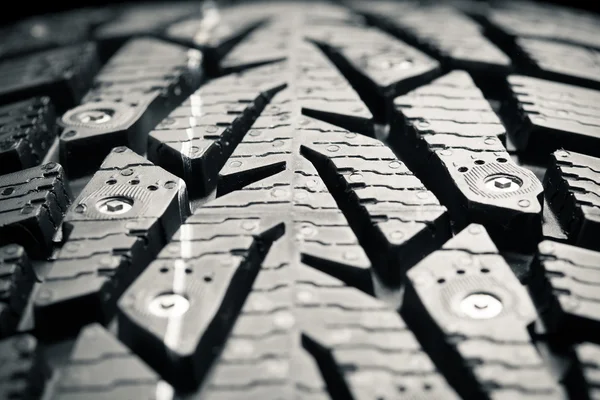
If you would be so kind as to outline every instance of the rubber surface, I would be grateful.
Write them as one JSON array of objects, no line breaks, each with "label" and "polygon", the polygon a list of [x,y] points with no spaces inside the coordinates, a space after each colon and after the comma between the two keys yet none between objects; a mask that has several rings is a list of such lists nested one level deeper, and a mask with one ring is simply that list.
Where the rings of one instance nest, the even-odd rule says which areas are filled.
[{"label": "rubber surface", "polygon": [[6,27],[0,36],[0,399],[589,399],[598,397],[600,311],[597,287],[600,281],[600,130],[598,61],[600,21],[596,15],[530,2],[335,2],[176,3],[124,5],[31,18]]}]

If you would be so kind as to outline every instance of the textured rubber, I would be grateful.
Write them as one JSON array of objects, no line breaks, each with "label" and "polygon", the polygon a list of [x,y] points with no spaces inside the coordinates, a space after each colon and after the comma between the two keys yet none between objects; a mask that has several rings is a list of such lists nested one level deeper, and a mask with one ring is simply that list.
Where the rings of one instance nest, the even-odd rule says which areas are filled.
[{"label": "textured rubber", "polygon": [[56,116],[54,108],[48,97],[40,97],[19,102],[0,107],[0,174],[6,174],[39,165],[48,152],[57,135]]},{"label": "textured rubber", "polygon": [[0,399],[315,399],[589,399],[599,397],[600,245],[600,121],[598,63],[600,17],[558,7],[523,2],[427,4],[379,0],[371,2],[250,2],[219,6],[209,1],[113,6],[31,18],[4,28],[0,40]]}]

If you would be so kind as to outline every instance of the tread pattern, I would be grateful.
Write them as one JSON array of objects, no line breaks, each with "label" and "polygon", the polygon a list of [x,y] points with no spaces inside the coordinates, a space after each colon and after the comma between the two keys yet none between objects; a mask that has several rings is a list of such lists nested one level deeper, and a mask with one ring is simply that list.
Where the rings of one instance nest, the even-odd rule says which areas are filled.
[{"label": "tread pattern", "polygon": [[[273,18],[273,13],[277,12],[277,9],[258,9],[251,6],[247,8],[236,8],[236,17],[232,20],[243,19],[244,23],[232,22],[231,26],[238,26],[242,27],[237,33],[235,38],[241,41],[227,52],[228,48],[222,45],[218,47],[225,50],[218,52],[223,56],[216,71],[222,74],[230,72],[242,71],[248,68],[285,60],[289,54],[287,41],[291,36],[290,26],[280,19]],[[206,69],[210,73],[211,69],[209,64]],[[233,39],[222,43],[232,43]],[[228,14],[224,14],[224,19],[227,20]],[[207,55],[210,57],[210,50]],[[269,12],[266,16],[265,11]]]},{"label": "tread pattern", "polygon": [[[282,225],[269,229],[257,225],[263,221],[252,219],[225,219],[219,216],[196,214],[183,225],[166,248],[158,255],[158,259],[148,267],[127,291],[120,302],[119,337],[175,386],[181,389],[193,389],[197,387],[210,365],[211,358],[230,328],[227,315],[236,315],[241,307],[264,258],[272,242],[284,233]],[[159,297],[165,293],[186,297],[189,302],[189,312],[202,318],[184,318],[175,310],[169,314],[170,300]],[[151,312],[157,301],[161,311]],[[237,254],[233,261],[230,254]],[[217,243],[220,250],[215,252]],[[257,237],[251,235],[256,231]]]},{"label": "tread pattern", "polygon": [[562,150],[552,153],[551,162],[544,179],[544,186],[549,203],[557,216],[561,225],[568,235],[569,242],[578,246],[596,250],[600,250],[600,244],[598,240],[598,235],[600,231],[600,159],[591,157],[581,154]]},{"label": "tread pattern", "polygon": [[492,10],[486,15],[487,21],[493,28],[501,31],[503,35],[513,39],[519,37],[536,38],[568,43],[594,48],[600,48],[598,18],[589,13],[579,12],[575,10],[547,5],[541,6],[539,4],[523,2],[517,2]]},{"label": "tread pattern", "polygon": [[160,380],[159,376],[140,360],[125,346],[99,324],[91,324],[82,329],[78,337],[68,363],[62,370],[58,381],[52,388],[51,394],[48,399],[72,400],[79,399],[89,400],[130,399],[161,399],[173,394],[173,389],[166,383]]},{"label": "tread pattern", "polygon": [[596,289],[600,278],[600,253],[557,242],[543,241],[539,246],[539,250],[534,267],[535,275],[532,287],[541,315],[546,323],[547,329],[551,334],[559,334],[574,340],[599,342],[595,333],[599,330],[600,316],[597,306],[599,299]]},{"label": "tread pattern", "polygon": [[0,176],[0,245],[15,243],[23,246],[30,257],[43,258],[49,256],[52,250],[52,240],[70,203],[70,197],[61,166],[53,162],[17,172]]},{"label": "tread pattern", "polygon": [[[420,397],[430,395],[436,398],[457,398],[454,393],[436,371],[398,315],[374,299],[326,275],[302,266],[287,265],[274,269],[263,269],[226,346],[222,357],[206,387],[206,398],[234,397],[252,388],[252,398],[260,398],[259,393],[265,394],[267,398],[274,398],[274,393],[282,393],[284,398],[293,398],[293,392],[302,398],[327,398],[317,376],[310,380],[305,376],[309,366],[305,361],[304,350],[315,357],[327,384],[341,387],[339,395],[348,398],[391,398],[401,395]],[[303,349],[290,348],[290,344],[297,343],[299,333]],[[277,290],[277,296],[269,296],[270,302],[265,297]],[[337,306],[334,298],[342,301],[342,307]],[[262,363],[263,368],[257,369],[256,362]],[[293,390],[289,385],[293,381]]]},{"label": "tread pattern", "polygon": [[225,77],[211,82],[192,95],[162,121],[150,135],[149,142],[148,159],[162,166],[185,180],[192,195],[205,196],[215,189],[219,172],[233,151],[273,96],[279,91],[284,88],[286,84],[270,82],[261,87],[259,82],[254,93],[248,93],[247,89],[236,93],[235,88],[239,86],[239,79]]},{"label": "tread pattern", "polygon": [[[341,378],[346,382],[341,386],[355,398],[394,397],[401,393],[418,396],[423,392],[438,398],[456,398],[455,394],[435,370],[397,314],[380,302],[354,289],[346,287],[340,281],[307,267],[290,263],[290,234],[274,243],[262,265],[250,294],[233,328],[231,335],[201,392],[203,398],[236,398],[242,395],[252,398],[292,398],[294,393],[302,398],[325,398],[325,384],[319,384],[318,374],[311,373],[310,364],[303,351],[307,351],[315,357],[325,380],[331,385]],[[195,241],[200,240],[201,246],[189,246],[187,251],[192,252],[185,264],[196,273],[195,261],[204,258],[203,264],[235,266],[245,254],[239,251],[228,251],[232,246],[245,247],[251,244],[250,234],[261,231],[263,220],[232,219],[221,220],[212,212],[193,215],[179,232],[179,238],[184,234],[186,224],[198,224],[212,216],[212,229],[195,229],[187,235]],[[176,241],[177,246],[171,251],[172,242],[165,250],[169,254],[164,261],[177,263],[185,245]],[[331,244],[330,236],[318,230],[313,239],[324,244]],[[205,253],[205,249],[214,249],[214,241],[219,240],[222,253]],[[201,236],[213,236],[207,244]],[[220,281],[216,273],[210,284]],[[228,233],[227,237],[218,234],[218,229]],[[406,358],[405,362],[398,363],[398,357]],[[368,359],[378,360],[375,364],[369,364]],[[302,223],[295,226],[302,229],[306,226]],[[149,350],[140,348],[149,357]],[[304,349],[296,349],[301,343]],[[376,357],[365,357],[377,353]],[[233,227],[240,232],[237,236]],[[181,338],[187,337],[182,331]]]},{"label": "tread pattern", "polygon": [[[315,42],[353,86],[373,114],[376,121],[383,122],[387,119],[385,101],[404,93],[440,74],[440,66],[438,62],[416,49],[397,40],[390,35],[377,29],[358,26],[334,24],[328,21],[323,25],[316,23],[306,37],[309,40]],[[342,14],[335,17],[343,19],[346,15]],[[354,126],[354,130],[360,129]]]},{"label": "tread pattern", "polygon": [[36,275],[24,250],[21,246],[15,245],[9,245],[0,248],[0,337],[5,337],[13,334],[22,316],[29,299],[33,286],[36,281]]},{"label": "tread pattern", "polygon": [[166,28],[177,21],[200,13],[201,9],[199,5],[186,2],[178,2],[174,1],[167,4],[146,3],[123,6],[116,16],[95,29],[92,36],[99,44],[101,56],[104,60],[111,56],[119,47],[128,40],[135,37],[161,37]]},{"label": "tread pattern", "polygon": [[[599,179],[597,116],[597,16],[521,2],[485,5],[463,0],[446,5],[377,1],[365,5],[357,2],[338,4],[269,2],[218,7],[213,3],[135,4],[31,18],[1,29],[0,41],[0,165],[0,397],[40,398],[55,399],[171,398],[233,399],[501,399],[592,398],[597,395],[596,278]],[[39,350],[30,339],[19,345],[22,333],[31,331],[42,343]],[[40,349],[49,357],[53,378],[40,357]],[[549,170],[543,157],[560,148],[553,156]],[[565,243],[538,241],[550,237]]]},{"label": "tread pattern", "polygon": [[575,352],[577,359],[577,363],[572,367],[571,374],[568,376],[566,384],[571,398],[592,399],[596,399],[600,394],[598,388],[600,383],[598,380],[598,370],[599,366],[598,361],[600,358],[600,349],[598,344],[586,343],[575,345]]},{"label": "tread pattern", "polygon": [[0,107],[0,174],[6,174],[39,165],[51,146],[57,134],[57,129],[55,121],[56,117],[55,110],[48,97],[38,97]]},{"label": "tread pattern", "polygon": [[563,43],[558,43],[550,41],[528,38],[521,38],[516,41],[517,47],[522,51],[518,55],[527,59],[523,60],[530,65],[530,69],[538,76],[548,79],[574,84],[589,88],[600,89],[600,52],[596,50]]},{"label": "tread pattern", "polygon": [[379,301],[352,288],[346,287],[335,279],[318,272],[296,267],[296,281],[294,287],[295,313],[302,336],[303,347],[313,355],[321,367],[321,371],[328,384],[333,386],[338,378],[332,376],[336,371],[344,382],[340,394],[347,394],[347,398],[393,398],[397,396],[443,398],[457,398],[454,392],[440,375],[398,314]]},{"label": "tread pattern", "polygon": [[[561,389],[555,382],[532,343],[527,328],[537,317],[534,306],[526,290],[520,283],[481,225],[471,224],[444,245],[441,249],[427,257],[408,272],[408,284],[401,313],[447,378],[463,398],[562,398]],[[472,296],[488,296],[483,301]]]},{"label": "tread pattern", "polygon": [[57,110],[62,112],[78,103],[92,84],[92,80],[99,68],[95,43],[85,43],[36,53],[26,56],[5,61],[0,64],[0,95],[2,104],[23,100],[36,96],[49,96]]},{"label": "tread pattern", "polygon": [[[302,108],[302,114],[355,132],[373,135],[373,115],[345,77],[336,67],[334,63],[313,44],[307,41],[303,43],[298,43],[298,57],[304,67],[294,78],[298,89],[297,98]],[[311,33],[318,29],[319,25],[311,26]]]},{"label": "tread pattern", "polygon": [[33,336],[27,335],[19,335],[0,340],[0,364],[2,367],[0,370],[0,398],[7,399],[36,399],[40,398],[46,381],[49,377],[49,370],[39,348],[36,340]]},{"label": "tread pattern", "polygon": [[[321,272],[299,265],[301,261],[371,293],[375,290],[370,266],[376,259],[378,271],[395,262],[392,275],[401,276],[403,271],[450,236],[446,211],[382,142],[347,131],[370,128],[371,114],[334,65],[314,44],[303,41],[301,37],[290,38],[301,68],[294,67],[294,59],[282,53],[289,61],[264,65],[213,81],[202,88],[202,100],[214,92],[217,114],[221,119],[221,106],[232,102],[224,93],[236,93],[235,88],[256,88],[249,98],[255,98],[267,84],[272,87],[281,82],[295,82],[275,94],[250,127],[248,123],[232,145],[233,151],[216,179],[216,199],[206,202],[189,218],[171,242],[126,293],[120,304],[120,337],[176,387],[188,390],[202,382],[202,398],[294,398],[327,398],[339,381],[342,392],[357,397],[398,396],[402,391],[418,397],[432,393],[444,398],[457,397],[435,370],[397,314],[382,303]],[[179,339],[175,359],[163,356],[167,341],[164,323],[146,311],[162,267],[169,273],[187,268],[191,271],[182,280],[193,304],[213,310],[232,304],[243,308],[221,324],[232,324],[231,335],[206,378],[201,366],[183,367],[205,357],[206,348],[222,346],[217,324],[191,326],[183,319],[179,338],[194,337],[193,345]],[[243,273],[242,263],[257,259],[247,253],[253,248],[252,236],[281,221],[286,214],[286,235],[274,242],[264,260],[251,268],[259,275],[236,286],[236,298],[220,300],[236,282],[235,277],[231,284],[221,274]],[[303,33],[294,14],[284,23],[275,20],[253,31],[248,38],[258,35],[273,37],[274,43],[288,31]],[[357,349],[336,341],[336,330],[324,321],[334,321],[351,331],[350,343],[356,342]],[[385,342],[398,343],[390,353],[373,347],[366,332],[378,331]],[[167,118],[169,131],[154,130],[152,138],[170,135],[185,140],[182,131],[190,126],[179,126]],[[191,289],[207,285],[218,289],[212,304],[196,300],[202,297]],[[224,264],[230,271],[217,269],[209,283],[201,281],[207,266]],[[325,164],[324,170],[318,172],[306,155],[309,150],[321,153],[315,164]],[[397,356],[416,361],[405,369],[396,365]],[[184,124],[195,115],[193,108],[183,104]],[[334,21],[345,13],[313,11]],[[243,102],[231,111],[257,112]],[[367,239],[368,232],[356,238],[353,231],[376,232],[376,239]],[[366,354],[376,354],[377,364],[371,365]],[[374,196],[386,198],[381,204],[371,204]],[[155,294],[173,286],[168,278],[164,288],[158,288]],[[200,116],[213,124],[211,111]],[[380,242],[386,255],[375,254]],[[273,167],[281,164],[292,166],[284,171]],[[299,154],[293,143],[305,145]],[[315,28],[324,25],[324,20],[315,20]],[[355,325],[364,319],[369,319],[362,328]],[[375,310],[385,318],[371,318]],[[343,302],[342,307],[335,306],[333,298]],[[243,49],[245,40],[235,49]],[[143,332],[152,332],[149,340]],[[197,138],[192,143],[202,147]],[[314,371],[315,360],[320,371]]]},{"label": "tread pattern", "polygon": [[93,87],[82,100],[82,104],[66,112],[60,120],[65,128],[60,139],[60,157],[68,176],[74,178],[93,173],[113,148],[119,146],[127,146],[139,154],[145,154],[147,146],[147,134],[168,112],[181,102],[199,86],[201,78],[200,64],[202,55],[197,51],[152,38],[140,38],[129,41],[114,55],[95,78]]},{"label": "tread pattern", "polygon": [[[394,100],[396,109],[389,141],[394,149],[448,208],[455,222],[462,228],[471,222],[484,223],[497,244],[503,247],[533,247],[541,235],[541,206],[542,186],[534,174],[514,163],[501,143],[506,132],[499,119],[467,73],[460,71],[454,71],[424,86]],[[527,231],[526,237],[519,233]]]},{"label": "tread pattern", "polygon": [[[331,135],[333,140],[323,140],[321,135],[313,133],[301,148],[301,153],[313,164],[362,244],[374,267],[386,282],[399,282],[408,268],[413,265],[450,236],[449,227],[445,208],[441,206],[433,194],[425,189],[422,184],[393,154],[387,147],[371,139],[358,137],[351,142],[335,140],[336,135]],[[353,151],[361,147],[361,157],[353,157]],[[387,163],[387,174],[382,174],[382,168],[376,168]]]},{"label": "tread pattern", "polygon": [[26,55],[32,53],[71,45],[90,39],[90,34],[94,27],[110,18],[114,14],[113,10],[96,8],[82,9],[29,18],[11,25],[2,30],[0,42],[0,59],[3,59]]},{"label": "tread pattern", "polygon": [[511,121],[512,140],[517,149],[529,154],[533,153],[533,149],[540,154],[546,154],[560,148],[600,156],[598,146],[600,135],[600,120],[597,115],[598,111],[597,103],[600,98],[600,92],[594,90],[523,76],[509,76],[508,81],[513,97],[503,110],[504,119]]},{"label": "tread pattern", "polygon": [[434,56],[446,65],[459,69],[465,69],[475,74],[480,73],[491,74],[505,74],[512,69],[511,59],[485,37],[480,26],[456,9],[444,5],[416,6],[409,3],[398,3],[375,1],[367,6],[363,3],[356,2],[357,10],[368,18],[370,22]]},{"label": "tread pattern", "polygon": [[[35,299],[35,313],[36,329],[41,336],[76,331],[88,322],[107,323],[114,314],[117,299],[127,287],[149,263],[190,213],[184,182],[126,148],[117,146],[111,153],[70,207],[63,223],[62,245]],[[58,329],[55,322],[62,315],[70,315],[70,319]]]},{"label": "tread pattern", "polygon": [[[244,46],[248,46],[249,35],[257,28],[267,22],[271,13],[269,8],[239,5],[233,8],[218,9],[208,3],[203,6],[203,17],[188,19],[172,24],[165,30],[164,37],[170,40],[202,51],[205,71],[209,74],[216,75],[230,69],[233,60],[236,56],[227,54],[231,52],[236,52],[236,46],[244,39]],[[259,62],[264,62],[269,56],[262,47],[259,52],[252,52],[253,56],[259,58]],[[250,61],[247,65],[253,65]],[[228,58],[227,62],[223,58]]]}]

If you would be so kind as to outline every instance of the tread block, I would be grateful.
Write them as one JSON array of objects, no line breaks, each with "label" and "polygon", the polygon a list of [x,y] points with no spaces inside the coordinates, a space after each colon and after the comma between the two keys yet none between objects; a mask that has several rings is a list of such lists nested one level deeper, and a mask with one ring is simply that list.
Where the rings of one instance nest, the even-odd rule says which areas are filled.
[{"label": "tread block", "polygon": [[78,399],[89,400],[132,399],[160,399],[173,394],[173,389],[166,383],[160,380],[159,376],[125,346],[108,332],[99,324],[92,324],[83,328],[78,337],[68,363],[61,371],[58,381],[53,387],[48,399],[74,400]]},{"label": "tread block", "polygon": [[466,69],[475,74],[480,73],[491,74],[504,74],[510,71],[512,67],[510,58],[485,37],[481,27],[476,23],[456,9],[445,5],[421,6],[390,2],[375,2],[367,6],[356,1],[355,6],[357,11],[366,16],[368,20],[397,37],[439,59],[445,64],[458,69]]},{"label": "tread block", "polygon": [[597,287],[600,283],[600,253],[552,241],[545,241],[539,244],[539,250],[533,266],[534,274],[531,286],[537,305],[545,322],[546,329],[562,341],[574,340],[579,341],[590,341],[598,343],[599,339],[597,333],[600,328],[600,314],[597,305],[600,300]]},{"label": "tread block", "polygon": [[61,122],[66,127],[60,138],[60,158],[69,177],[74,178],[93,173],[114,146],[127,146],[139,154],[145,154],[147,145],[147,134],[153,128],[200,85],[201,77],[201,54],[196,50],[186,48],[156,39],[147,38],[131,39],[122,47],[103,68],[94,81],[94,87],[86,94],[81,105],[70,110],[64,114]]},{"label": "tread block", "polygon": [[[374,294],[375,288],[372,263],[358,239],[354,230],[358,225],[350,225],[347,218],[338,205],[334,197],[313,164],[305,157],[296,160],[293,179],[294,187],[293,209],[295,238],[295,246],[299,251],[302,262],[307,265],[337,278],[349,285],[370,294]],[[357,138],[355,133],[337,136],[347,138]],[[385,271],[378,270],[379,274]],[[311,132],[301,132],[306,134]]]},{"label": "tread block", "polygon": [[95,43],[84,43],[41,52],[5,61],[0,64],[0,98],[2,104],[23,100],[37,96],[49,96],[58,112],[63,112],[78,103],[92,84],[93,78],[99,68],[96,47]]},{"label": "tread block", "polygon": [[600,91],[593,90],[545,80],[522,76],[510,76],[508,80],[512,98],[502,110],[506,120],[511,121],[512,129],[512,138],[517,149],[532,157],[536,154],[545,154],[561,148],[595,156],[600,156],[599,144],[600,140],[600,119],[598,115],[599,111]]},{"label": "tread block", "polygon": [[[289,40],[293,33],[291,32],[292,26],[284,19],[275,19],[270,15],[264,16],[265,9],[257,12],[256,21],[243,33],[248,32],[246,36],[234,47],[221,58],[218,72],[222,74],[239,71],[288,59],[290,52]],[[239,25],[244,27],[245,23]],[[210,50],[207,57],[210,57]]]},{"label": "tread block", "polygon": [[[396,110],[392,124],[389,141],[391,146],[404,160],[410,168],[449,210],[451,216],[459,228],[474,222],[484,224],[500,247],[518,250],[532,249],[541,238],[542,204],[542,185],[533,173],[515,164],[502,144],[504,130],[499,119],[465,71],[454,71],[425,86],[393,100]],[[433,103],[425,105],[431,98]]]},{"label": "tread block", "polygon": [[39,165],[51,146],[57,134],[57,127],[55,123],[56,116],[54,108],[48,97],[38,97],[0,107],[0,175],[14,172]]},{"label": "tread block", "polygon": [[600,159],[564,150],[559,150],[552,154],[550,165],[544,178],[544,185],[547,199],[558,218],[561,227],[567,232],[569,242],[575,245],[595,250],[600,250],[600,241],[598,237],[600,230]]},{"label": "tread block", "polygon": [[5,175],[0,176],[0,245],[15,243],[24,247],[30,257],[40,259],[49,256],[53,247],[53,237],[65,214],[70,203],[70,195],[67,188],[62,168],[58,163],[50,162],[44,165]]},{"label": "tread block", "polygon": [[305,351],[301,351],[292,362],[292,370],[296,371],[294,378],[294,388],[299,398],[310,400],[330,400],[331,397],[327,394],[327,388],[320,373],[317,362]]},{"label": "tread block", "polygon": [[336,277],[347,284],[370,294],[374,294],[374,287],[370,261],[341,211],[319,211],[308,213],[296,213],[294,223],[297,241],[296,245],[301,253],[301,260],[305,264]]},{"label": "tread block", "polygon": [[269,81],[258,82],[250,89],[245,89],[250,81],[235,77],[225,77],[212,81],[193,94],[165,118],[150,135],[149,142],[148,158],[185,180],[193,197],[207,195],[216,187],[219,172],[235,149],[270,101],[277,93],[286,87],[285,83]]},{"label": "tread block", "polygon": [[302,345],[316,360],[333,396],[337,393],[343,398],[392,398],[413,397],[454,399],[459,398],[436,368],[399,315],[381,302],[353,288],[347,287],[335,279],[315,271],[305,271],[307,267],[301,267],[295,272],[294,305],[297,324],[302,336]]},{"label": "tread block", "polygon": [[[322,211],[335,214],[339,212],[338,207],[310,163],[294,154],[292,162],[292,134],[307,143],[312,142],[325,153],[341,162],[339,169],[345,171],[333,180],[351,175],[352,170],[372,176],[374,186],[370,192],[365,189],[365,199],[352,197],[352,206],[343,198],[345,213],[352,216],[353,230],[360,233],[363,239],[368,236],[362,230],[366,225],[379,232],[376,236],[382,240],[381,246],[392,247],[406,257],[401,264],[406,267],[426,253],[430,245],[432,249],[448,238],[448,225],[444,210],[438,203],[425,201],[416,195],[413,176],[406,176],[406,180],[397,185],[389,182],[398,175],[410,174],[389,149],[377,141],[309,117],[293,121],[294,110],[290,102],[289,90],[283,90],[274,97],[236,148],[220,173],[221,178],[238,176],[285,162],[296,171],[294,178],[287,172],[283,172],[207,203],[202,207],[240,213],[248,212],[249,207],[262,213],[273,214],[277,209],[285,213],[283,208],[292,201],[301,214]],[[319,100],[320,104],[315,110],[326,110],[332,99],[343,99],[344,104],[352,103],[352,107],[340,107],[339,119],[351,119],[353,110],[365,109],[357,95],[344,80],[339,80],[340,73],[311,45],[303,43],[301,55],[308,67],[297,77],[296,86],[304,88],[298,95],[301,104],[311,106],[310,102]],[[391,193],[385,182],[393,187],[408,188],[405,192],[414,204],[431,203],[432,207],[411,207],[411,203],[394,214],[392,199],[386,198],[386,206],[371,204],[377,186],[384,186],[381,190]],[[316,256],[312,258],[311,265],[335,269],[358,286],[368,291],[358,277],[366,276],[361,249],[356,260],[344,259],[345,264],[356,262],[347,276],[336,255],[331,261]],[[260,82],[265,78],[271,81],[286,77],[286,62],[253,69],[244,73],[244,81],[250,79]],[[376,243],[371,240],[371,255],[381,264],[381,272],[386,272],[387,262],[396,263],[398,256],[388,259],[375,251]],[[374,175],[382,170],[389,171],[389,180],[382,176],[380,185],[376,184],[378,176]],[[391,275],[400,276],[402,269],[393,264]],[[336,188],[338,197],[344,198],[343,188]],[[286,187],[290,181],[294,182],[293,192]],[[355,206],[359,209],[360,219],[355,218]],[[412,243],[423,245],[419,251]],[[328,152],[329,147],[337,151]],[[374,221],[368,220],[370,213]],[[359,204],[364,200],[366,207]],[[357,192],[363,193],[362,187]]]},{"label": "tread block", "polygon": [[344,135],[335,133],[324,136],[319,133],[307,134],[300,151],[314,166],[345,216],[376,270],[384,280],[390,283],[398,283],[408,269],[430,252],[441,245],[451,236],[449,220],[445,208],[439,204],[437,199],[395,156],[391,150],[379,141],[361,136],[348,140]]},{"label": "tread block", "polygon": [[569,8],[536,4],[532,2],[516,2],[503,4],[499,7],[488,12],[486,16],[486,22],[492,30],[491,34],[500,34],[505,38],[513,40],[520,37],[545,39],[552,41],[568,43],[600,49],[600,36],[599,19],[591,13],[587,13]]},{"label": "tread block", "polygon": [[559,150],[552,154],[551,163],[544,177],[544,186],[549,204],[554,211],[562,228],[567,232],[569,242],[576,245],[594,250],[600,250],[600,243],[597,238],[600,231],[600,202],[598,194],[600,193],[600,159],[563,150]]},{"label": "tread block", "polygon": [[432,359],[463,398],[562,398],[561,390],[552,377],[534,346],[528,332],[528,326],[538,317],[526,288],[522,286],[481,225],[472,224],[450,239],[445,245],[408,271],[408,284],[401,313]]},{"label": "tread block", "polygon": [[0,378],[0,398],[5,399],[40,399],[46,382],[50,375],[49,369],[34,337],[26,334],[9,337],[0,341]]},{"label": "tread block", "polygon": [[328,24],[322,26],[315,24],[306,37],[317,44],[337,67],[357,92],[373,114],[376,121],[383,122],[387,120],[387,100],[404,93],[426,82],[440,74],[440,66],[438,62],[414,48],[375,28],[346,25],[334,25]]},{"label": "tread block", "polygon": [[531,69],[539,76],[547,79],[561,81],[567,83],[595,89],[600,89],[600,51],[574,45],[530,38],[518,38],[516,42],[517,47],[522,51],[518,53],[520,57],[525,57]]},{"label": "tread block", "polygon": [[[251,398],[273,398],[272,392],[287,398],[387,398],[457,398],[456,394],[436,369],[397,313],[381,302],[323,273],[290,260],[287,240],[280,240],[274,245],[266,259],[220,358],[213,368],[213,372],[204,385],[206,398],[242,398],[246,392]],[[326,242],[332,236],[321,235]],[[320,370],[314,370],[315,362]],[[266,393],[262,397],[254,393]]]},{"label": "tread block", "polygon": [[22,316],[32,291],[34,283],[36,282],[36,275],[24,250],[21,246],[15,245],[0,246],[0,338],[13,334]]},{"label": "tread block", "polygon": [[200,13],[201,9],[199,5],[186,2],[175,2],[164,4],[151,3],[128,5],[122,7],[115,17],[95,29],[93,35],[95,40],[100,41],[100,51],[103,59],[110,57],[122,44],[132,37],[149,36],[161,36],[167,27],[177,21]]},{"label": "tread block", "polygon": [[199,385],[210,366],[218,348],[222,345],[248,293],[272,242],[283,235],[284,225],[279,223],[270,226],[268,221],[255,218],[229,218],[200,213],[190,218],[175,235],[170,243],[125,293],[119,303],[119,338],[158,371],[164,378],[180,390],[193,390]]},{"label": "tread block", "polygon": [[[268,174],[279,172],[287,168],[292,162],[293,138],[294,132],[293,125],[288,121],[293,115],[294,108],[290,103],[286,90],[282,90],[271,99],[253,125],[234,150],[228,160],[219,171],[219,181],[217,185],[217,196],[232,186],[229,182],[238,182],[238,189],[240,183],[256,181]],[[275,70],[276,64],[269,67],[265,67],[254,70],[255,71],[266,69]]]},{"label": "tread block", "polygon": [[[203,205],[202,208],[216,212],[224,212],[232,214],[237,214],[260,213],[267,215],[277,214],[280,212],[285,212],[286,207],[290,204],[292,193],[286,184],[291,178],[291,174],[284,172],[280,172],[234,191]],[[216,192],[220,192],[219,187]]]},{"label": "tread block", "polygon": [[74,44],[89,39],[92,29],[97,25],[109,19],[113,15],[112,11],[106,8],[87,8],[78,10],[62,12],[48,15],[37,16],[20,21],[9,26],[3,30],[0,42],[0,59],[26,55],[31,53]]},{"label": "tread block", "polygon": [[[202,9],[202,17],[188,19],[169,25],[164,34],[165,38],[202,51],[204,66],[208,73],[212,75],[218,74],[230,69],[235,66],[250,65],[263,62],[271,58],[270,54],[272,50],[268,47],[265,50],[265,42],[261,42],[260,51],[248,51],[240,52],[233,50],[237,55],[227,61],[224,61],[230,51],[243,41],[244,50],[249,50],[247,41],[254,31],[268,21],[272,5],[268,7],[241,4],[233,8],[218,9],[205,4]],[[242,54],[243,61],[239,59],[238,54]]]},{"label": "tread block", "polygon": [[[300,70],[295,75],[296,91],[295,96],[298,102],[302,107],[302,114],[309,117],[315,118],[333,125],[369,136],[373,136],[373,115],[353,87],[330,59],[312,43],[304,42],[298,44],[297,49],[301,62],[299,62]],[[300,129],[312,129],[306,122],[300,121],[304,124]]]},{"label": "tread block", "polygon": [[571,367],[565,380],[565,384],[569,393],[570,398],[587,399],[596,399],[600,395],[598,373],[600,366],[600,346],[593,343],[582,343],[574,346],[576,361]]},{"label": "tread block", "polygon": [[[41,336],[61,335],[75,331],[88,322],[108,323],[116,310],[117,298],[158,253],[190,213],[185,183],[176,177],[124,147],[118,147],[113,150],[71,206],[63,222],[62,245],[35,299],[34,312],[36,329]],[[57,328],[55,320],[62,315],[70,315],[70,319]]]},{"label": "tread block", "polygon": [[292,398],[329,399],[325,382],[314,359],[300,345],[300,337],[296,330],[297,320],[292,308],[294,300],[292,271],[289,265],[290,255],[295,247],[290,247],[289,234],[273,244],[253,285],[252,290],[234,326],[219,358],[215,363],[210,374],[203,385],[202,397],[209,399],[226,399],[249,398],[253,399]]}]

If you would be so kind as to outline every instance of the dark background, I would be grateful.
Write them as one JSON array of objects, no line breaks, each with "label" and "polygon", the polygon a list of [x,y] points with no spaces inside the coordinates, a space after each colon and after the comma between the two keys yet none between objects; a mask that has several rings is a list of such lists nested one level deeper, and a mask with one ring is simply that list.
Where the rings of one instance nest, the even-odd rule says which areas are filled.
[{"label": "dark background", "polygon": [[[28,16],[66,10],[83,7],[94,6],[99,6],[111,4],[137,3],[140,1],[132,1],[114,0],[110,1],[102,0],[84,0],[80,1],[68,0],[58,0],[42,2],[33,2],[29,3],[26,1],[21,2],[13,0],[9,4],[5,4],[0,13],[0,23],[5,24]],[[600,14],[600,1],[596,0],[534,0],[534,2],[555,4],[568,6],[590,11]],[[240,2],[239,1],[217,0],[217,2],[223,3]],[[163,0],[162,3],[166,3],[171,0]],[[142,1],[145,2],[158,2],[156,1]],[[478,0],[484,2],[487,0]],[[195,0],[199,2],[202,0]]]}]

